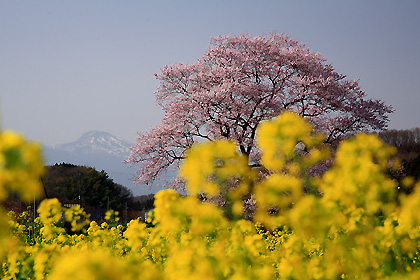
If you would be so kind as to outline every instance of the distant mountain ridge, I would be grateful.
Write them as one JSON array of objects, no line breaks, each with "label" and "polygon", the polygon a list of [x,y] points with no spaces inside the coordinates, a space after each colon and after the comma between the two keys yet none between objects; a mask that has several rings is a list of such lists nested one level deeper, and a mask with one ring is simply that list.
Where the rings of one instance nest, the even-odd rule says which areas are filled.
[{"label": "distant mountain ridge", "polygon": [[104,170],[113,181],[126,187],[133,191],[134,196],[148,194],[152,192],[155,193],[160,189],[133,184],[133,177],[135,173],[135,169],[122,162],[131,154],[129,148],[134,145],[107,132],[99,131],[90,131],[85,133],[78,139],[72,142],[59,145],[52,147],[44,146],[44,155],[46,164],[51,165],[63,163],[69,163],[77,165],[93,167],[98,170]]},{"label": "distant mountain ridge", "polygon": [[129,149],[132,145],[132,144],[117,137],[107,132],[99,131],[92,131],[84,133],[77,141],[64,144],[58,145],[55,149],[61,150],[73,153],[76,152],[82,154],[88,154],[103,153],[116,156],[127,157],[129,154]]}]

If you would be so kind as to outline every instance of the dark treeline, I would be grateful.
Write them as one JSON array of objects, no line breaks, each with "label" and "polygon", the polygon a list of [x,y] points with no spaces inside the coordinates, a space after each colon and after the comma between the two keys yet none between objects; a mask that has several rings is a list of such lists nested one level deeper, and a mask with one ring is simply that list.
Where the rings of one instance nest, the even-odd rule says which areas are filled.
[{"label": "dark treeline", "polygon": [[72,203],[90,206],[90,207],[104,209],[111,209],[119,211],[123,209],[133,196],[131,191],[122,185],[115,183],[110,179],[105,171],[98,171],[94,168],[65,163],[46,166],[46,172],[42,179],[46,198],[57,198],[63,203]]},{"label": "dark treeline", "polygon": [[[92,167],[80,166],[67,163],[62,163],[49,166],[46,166],[46,170],[44,175],[41,179],[44,189],[44,196],[35,202],[37,206],[43,198],[57,198],[64,206],[69,205],[80,204],[91,217],[92,220],[99,220],[103,218],[105,211],[112,209],[120,212],[120,216],[126,220],[137,218],[139,216],[144,217],[144,212],[154,208],[154,194],[140,196],[134,197],[131,190],[122,185],[114,182],[105,171],[98,171]],[[18,196],[12,194],[5,204],[6,209],[12,210],[16,212],[21,212],[25,210],[27,205],[20,201]]]},{"label": "dark treeline", "polygon": [[420,128],[413,128],[408,130],[390,130],[379,132],[378,135],[382,141],[392,146],[396,147],[398,151],[397,156],[403,159],[408,160],[412,159],[416,157],[420,154]]},{"label": "dark treeline", "polygon": [[149,195],[144,195],[133,197],[131,201],[134,208],[135,207],[137,209],[144,210],[146,211],[151,209],[154,208],[154,194],[147,194]]},{"label": "dark treeline", "polygon": [[413,177],[416,181],[420,181],[420,128],[414,128],[407,130],[390,130],[377,133],[381,140],[390,145],[395,147],[397,151],[396,157],[402,160],[400,172],[394,177],[400,182],[399,187],[399,191],[404,193],[408,193],[412,192],[412,187],[407,187],[401,184],[401,179],[408,176]]}]

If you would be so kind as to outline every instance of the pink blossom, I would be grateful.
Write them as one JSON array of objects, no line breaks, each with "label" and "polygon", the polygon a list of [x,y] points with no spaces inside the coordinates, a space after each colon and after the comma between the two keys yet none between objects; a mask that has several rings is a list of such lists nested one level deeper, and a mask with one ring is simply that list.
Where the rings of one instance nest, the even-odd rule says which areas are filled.
[{"label": "pink blossom", "polygon": [[259,161],[259,153],[255,142],[257,128],[261,122],[274,117],[286,110],[295,112],[307,119],[317,130],[325,133],[327,143],[333,144],[350,135],[363,131],[385,129],[389,120],[388,115],[394,110],[379,100],[367,99],[366,94],[361,90],[357,81],[348,80],[344,75],[337,73],[321,54],[309,51],[308,47],[284,35],[275,34],[253,37],[246,35],[234,36],[228,35],[212,38],[210,48],[195,63],[167,65],[156,76],[160,84],[155,94],[157,103],[165,111],[162,123],[148,131],[139,134],[127,162],[138,165],[137,180],[142,183],[149,183],[155,180],[158,175],[172,166],[176,168],[184,156],[184,152],[197,141],[227,138],[237,141],[241,152],[247,156],[253,164]]}]

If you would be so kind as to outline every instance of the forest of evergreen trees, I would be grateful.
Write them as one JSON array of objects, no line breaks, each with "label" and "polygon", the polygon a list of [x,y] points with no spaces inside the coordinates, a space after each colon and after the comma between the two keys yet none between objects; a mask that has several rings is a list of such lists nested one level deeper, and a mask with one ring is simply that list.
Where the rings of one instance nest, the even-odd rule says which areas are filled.
[{"label": "forest of evergreen trees", "polygon": [[[120,212],[120,216],[127,218],[135,218],[138,216],[144,216],[143,212],[153,208],[154,194],[152,194],[134,197],[131,190],[113,181],[104,170],[99,171],[92,167],[74,165],[67,163],[61,163],[46,167],[45,174],[41,179],[44,189],[44,196],[34,203],[36,207],[43,198],[58,198],[61,203],[65,206],[75,205],[79,204],[91,215],[91,219],[96,220],[100,220],[104,215],[105,211],[112,209]],[[6,208],[18,212],[25,210],[26,206],[18,200],[18,196],[12,195],[6,203]]]}]

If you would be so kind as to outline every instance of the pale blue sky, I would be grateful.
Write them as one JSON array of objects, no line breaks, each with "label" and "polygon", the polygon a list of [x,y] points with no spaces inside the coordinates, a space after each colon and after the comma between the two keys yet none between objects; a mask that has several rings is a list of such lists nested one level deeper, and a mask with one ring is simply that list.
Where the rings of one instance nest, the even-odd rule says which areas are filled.
[{"label": "pale blue sky", "polygon": [[2,128],[15,130],[24,134],[29,138],[51,145],[74,141],[86,131],[103,130],[134,143],[137,131],[146,130],[160,122],[162,114],[159,108],[155,106],[153,93],[158,85],[153,75],[166,64],[178,62],[192,62],[201,56],[207,48],[211,36],[246,33],[254,35],[267,34],[273,31],[286,34],[307,44],[311,50],[321,52],[339,72],[353,79],[359,78],[362,89],[372,98],[380,99],[393,106],[397,110],[391,117],[390,128],[404,129],[420,126],[420,1],[238,1],[55,1],[24,1],[0,0],[0,108]]}]

